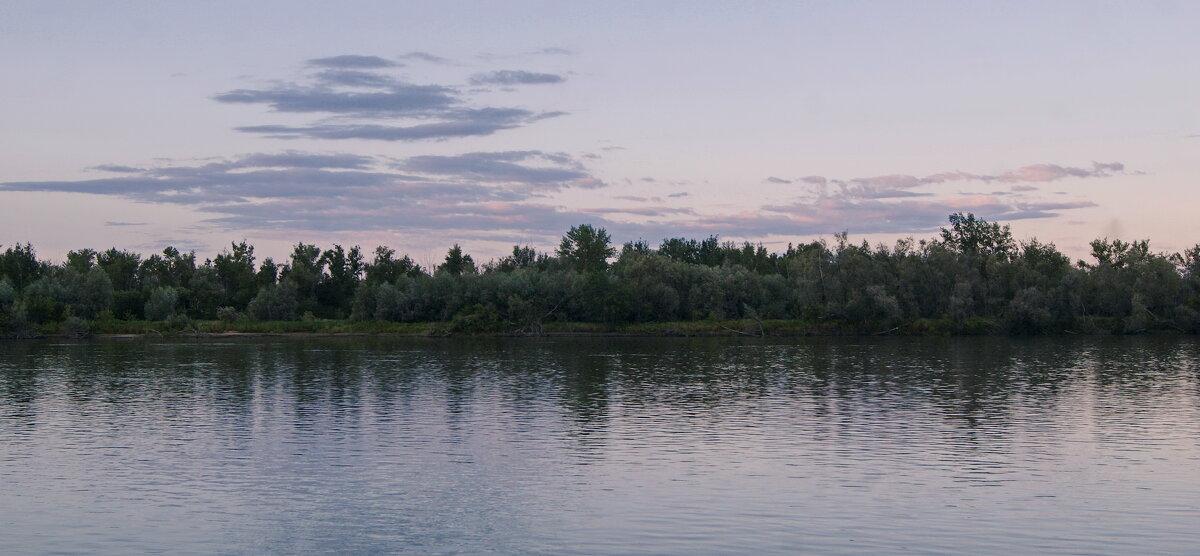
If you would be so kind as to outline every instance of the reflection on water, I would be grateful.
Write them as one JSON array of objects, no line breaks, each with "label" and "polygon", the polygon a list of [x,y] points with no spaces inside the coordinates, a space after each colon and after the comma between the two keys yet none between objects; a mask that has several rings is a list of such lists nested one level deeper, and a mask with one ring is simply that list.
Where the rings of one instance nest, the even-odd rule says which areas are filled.
[{"label": "reflection on water", "polygon": [[727,339],[329,340],[6,342],[0,354],[0,538],[5,552],[174,553],[264,552],[577,553],[917,552],[922,553],[1194,553],[1200,512],[1200,343],[1193,338],[1069,338],[1065,339],[853,339],[731,340]]}]

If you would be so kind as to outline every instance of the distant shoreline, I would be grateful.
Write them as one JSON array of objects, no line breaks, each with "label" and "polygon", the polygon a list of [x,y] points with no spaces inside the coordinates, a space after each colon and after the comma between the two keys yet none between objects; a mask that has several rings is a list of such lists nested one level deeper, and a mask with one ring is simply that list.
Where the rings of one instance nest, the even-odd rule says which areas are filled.
[{"label": "distant shoreline", "polygon": [[[961,323],[945,319],[926,319],[890,326],[886,324],[865,324],[834,321],[760,320],[743,319],[723,321],[713,320],[609,325],[597,323],[559,322],[546,323],[538,328],[465,328],[453,322],[404,323],[400,322],[335,320],[243,322],[209,321],[191,321],[185,328],[171,328],[166,322],[144,321],[93,321],[74,329],[43,327],[28,332],[22,338],[79,338],[132,339],[150,337],[191,338],[326,337],[489,338],[573,337],[874,337],[885,336],[930,337],[970,336],[1015,337],[1022,336],[1007,332],[1000,323],[987,319],[970,319]],[[1130,332],[1121,327],[1120,319],[1076,319],[1073,327],[1047,331],[1039,336],[1162,335],[1193,335],[1186,332],[1168,328],[1154,328]]]}]

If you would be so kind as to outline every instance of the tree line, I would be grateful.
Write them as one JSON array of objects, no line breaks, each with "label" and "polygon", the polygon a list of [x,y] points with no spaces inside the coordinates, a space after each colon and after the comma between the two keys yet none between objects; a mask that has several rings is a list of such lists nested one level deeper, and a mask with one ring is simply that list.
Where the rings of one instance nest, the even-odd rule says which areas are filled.
[{"label": "tree line", "polygon": [[194,320],[273,321],[312,319],[451,323],[461,331],[539,333],[547,322],[634,323],[748,319],[759,322],[783,319],[823,324],[833,330],[863,333],[904,329],[919,332],[1036,334],[1062,332],[1133,333],[1152,330],[1200,331],[1200,245],[1175,254],[1152,252],[1148,241],[1093,240],[1090,260],[1073,263],[1051,243],[1014,240],[1009,227],[958,212],[936,238],[900,240],[891,245],[852,242],[845,233],[770,253],[761,245],[707,239],[667,238],[656,247],[640,240],[615,247],[605,229],[584,224],[570,228],[554,252],[542,252],[528,246],[514,246],[509,255],[479,265],[457,245],[450,248],[442,263],[427,269],[389,247],[379,246],[367,256],[359,247],[296,245],[287,261],[256,260],[253,246],[243,241],[204,261],[171,247],[147,257],[121,249],[71,251],[62,264],[39,260],[31,244],[9,246],[0,255],[0,333],[11,335],[56,323],[105,320],[158,321],[181,327]]}]

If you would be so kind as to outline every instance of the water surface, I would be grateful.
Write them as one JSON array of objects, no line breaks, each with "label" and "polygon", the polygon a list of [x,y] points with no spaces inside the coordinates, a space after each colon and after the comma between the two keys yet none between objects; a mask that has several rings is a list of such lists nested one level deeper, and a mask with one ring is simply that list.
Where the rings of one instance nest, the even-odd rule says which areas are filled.
[{"label": "water surface", "polygon": [[529,340],[329,339],[41,342],[0,342],[0,549],[7,553],[544,553],[551,554],[832,553],[1195,553],[1200,532],[1200,342],[1193,338],[960,339],[553,339]]}]

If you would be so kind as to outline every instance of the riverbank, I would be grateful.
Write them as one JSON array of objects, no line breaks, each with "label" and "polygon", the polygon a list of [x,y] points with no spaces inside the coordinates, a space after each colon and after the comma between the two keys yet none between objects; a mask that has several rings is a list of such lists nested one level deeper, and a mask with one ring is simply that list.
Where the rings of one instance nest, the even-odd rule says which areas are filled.
[{"label": "riverbank", "polygon": [[[45,324],[12,336],[27,338],[63,337],[68,338],[100,337],[117,338],[146,337],[215,337],[301,336],[507,337],[568,336],[715,337],[870,336],[978,336],[1015,335],[1000,322],[992,319],[974,318],[959,322],[948,319],[925,319],[904,323],[863,324],[838,321],[766,320],[714,320],[620,324],[557,322],[521,327],[506,324],[453,321],[416,323],[317,319],[293,321],[138,321],[104,320]],[[1052,330],[1045,335],[1181,334],[1185,332],[1168,326],[1130,329],[1118,319],[1086,318]]]}]

